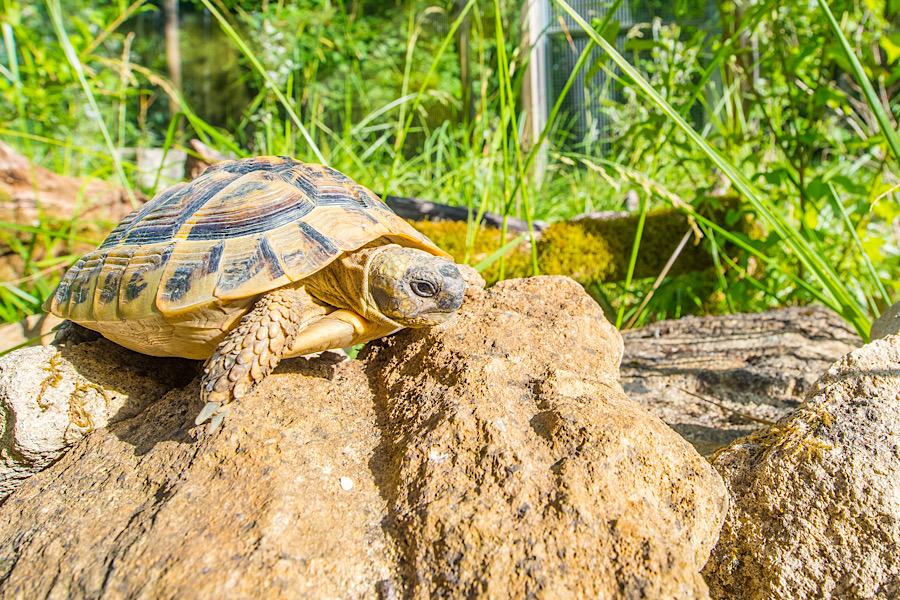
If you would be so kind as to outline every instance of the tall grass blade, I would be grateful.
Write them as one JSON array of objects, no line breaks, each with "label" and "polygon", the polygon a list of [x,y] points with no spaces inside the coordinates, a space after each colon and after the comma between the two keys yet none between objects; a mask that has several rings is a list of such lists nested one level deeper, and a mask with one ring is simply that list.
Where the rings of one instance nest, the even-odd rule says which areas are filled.
[{"label": "tall grass blade", "polygon": [[[633,244],[625,280],[623,288],[625,293],[630,289],[636,265],[640,244],[648,210],[649,194],[645,193],[641,203],[639,219],[635,234],[635,240]],[[616,328],[621,329],[625,314],[626,303],[623,300],[620,304],[616,319]]]},{"label": "tall grass blade", "polygon": [[816,278],[824,290],[833,300],[832,304],[843,317],[856,328],[862,337],[867,338],[870,321],[867,311],[836,274],[828,262],[787,221],[780,210],[775,206],[732,164],[707,143],[684,119],[643,77],[564,0],[554,0],[610,57],[652,101],[659,109],[677,124],[693,143],[700,150],[726,175],[735,187],[769,223],[794,252],[797,257]]},{"label": "tall grass blade", "polygon": [[[6,51],[9,62],[8,77],[12,85],[17,113],[23,129],[25,133],[28,133],[29,126],[26,112],[24,108],[23,85],[19,71],[18,58],[14,32],[10,24],[5,22],[1,24],[3,37]],[[25,137],[26,149],[30,155],[30,146],[29,139]]]},{"label": "tall grass blade", "polygon": [[59,41],[69,62],[76,74],[93,112],[93,118],[101,132],[106,144],[116,172],[122,186],[125,189],[132,207],[137,207],[138,204],[126,175],[98,106],[96,102],[90,85],[85,76],[83,66],[69,39],[62,22],[62,13],[59,0],[47,0],[47,4],[53,25]]},{"label": "tall grass blade", "polygon": [[478,272],[482,272],[493,264],[502,257],[506,255],[517,246],[532,234],[527,233],[523,233],[497,250],[475,265],[474,267]]},{"label": "tall grass blade", "polygon": [[0,221],[0,229],[5,229],[43,235],[52,238],[57,238],[95,245],[99,240],[86,238],[79,236],[75,236],[68,232],[64,231],[56,231],[49,229],[10,222]]},{"label": "tall grass blade", "polygon": [[828,186],[830,193],[830,198],[840,214],[844,222],[846,228],[852,237],[857,250],[863,261],[869,273],[872,280],[875,284],[884,303],[890,305],[891,299],[870,259],[864,248],[856,230],[851,223],[849,216],[833,184],[828,181]]},{"label": "tall grass blade", "polygon": [[825,0],[817,0],[842,48],[846,57],[850,63],[858,84],[862,89],[867,101],[892,152],[896,161],[900,164],[900,139],[883,107],[860,62],[841,29]]}]

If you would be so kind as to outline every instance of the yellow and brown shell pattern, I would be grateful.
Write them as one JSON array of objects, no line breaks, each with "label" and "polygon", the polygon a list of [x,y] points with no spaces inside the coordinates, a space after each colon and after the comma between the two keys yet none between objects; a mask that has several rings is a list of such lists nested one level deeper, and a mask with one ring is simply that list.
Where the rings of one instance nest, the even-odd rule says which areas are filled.
[{"label": "yellow and brown shell pattern", "polygon": [[384,237],[387,242],[420,249],[438,256],[448,256],[389,209],[376,195],[333,168],[299,162],[285,157],[258,157],[217,163],[192,182],[174,185],[125,217],[99,247],[79,260],[66,274],[47,307],[54,313],[77,322],[99,322],[145,318],[157,310],[164,315],[184,314],[199,307],[255,296],[310,276],[342,254]]}]

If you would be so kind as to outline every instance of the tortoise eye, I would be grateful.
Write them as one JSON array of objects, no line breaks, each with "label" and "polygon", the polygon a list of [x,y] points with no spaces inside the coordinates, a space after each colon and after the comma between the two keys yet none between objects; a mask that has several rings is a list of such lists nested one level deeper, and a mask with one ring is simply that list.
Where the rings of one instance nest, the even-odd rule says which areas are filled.
[{"label": "tortoise eye", "polygon": [[419,280],[411,283],[411,290],[417,295],[424,298],[429,298],[435,296],[437,292],[436,286],[430,282]]}]

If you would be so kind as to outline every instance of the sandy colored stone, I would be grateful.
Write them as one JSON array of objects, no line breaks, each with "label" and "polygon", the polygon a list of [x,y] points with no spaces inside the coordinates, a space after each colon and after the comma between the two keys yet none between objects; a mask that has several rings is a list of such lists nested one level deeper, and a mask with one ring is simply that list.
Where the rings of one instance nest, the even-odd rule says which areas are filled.
[{"label": "sandy colored stone", "polygon": [[707,455],[766,425],[760,421],[774,422],[798,407],[814,383],[831,364],[861,344],[860,338],[844,320],[824,307],[810,306],[779,309],[758,313],[685,318],[654,323],[640,329],[623,332],[625,348],[620,381],[626,393],[664,421],[694,445],[701,454]]},{"label": "sandy colored stone", "polygon": [[884,338],[890,335],[900,333],[900,301],[887,308],[873,323],[870,333],[870,339],[873,340]]},{"label": "sandy colored stone", "polygon": [[560,598],[702,598],[707,590],[697,571],[705,562],[724,516],[725,500],[721,480],[687,442],[624,395],[616,382],[622,349],[620,336],[578,284],[562,276],[500,282],[480,302],[464,306],[450,325],[388,338],[366,357],[386,432],[372,465],[391,509],[389,527],[401,556],[405,586],[411,597]]},{"label": "sandy colored stone", "polygon": [[814,386],[803,405],[771,428],[737,442],[717,455],[713,463],[726,480],[732,503],[721,537],[704,572],[713,598],[754,600],[771,598],[814,599],[900,598],[900,410],[900,336],[894,335],[873,342],[850,353],[834,364]]},{"label": "sandy colored stone", "polygon": [[54,347],[31,347],[18,350],[0,358],[0,502],[21,485],[26,478],[44,469],[87,434],[112,422],[133,416],[173,387],[181,386],[193,378],[196,368],[185,361],[158,360],[134,353],[103,340],[60,351]]},{"label": "sandy colored stone", "polygon": [[[0,506],[0,598],[612,598],[616,597],[705,598],[707,589],[699,573],[715,540],[727,506],[721,477],[684,440],[622,393],[617,381],[622,339],[579,285],[563,276],[504,282],[487,292],[474,289],[456,319],[428,331],[403,331],[372,346],[362,360],[341,362],[334,355],[285,361],[253,394],[234,404],[221,429],[212,435],[192,425],[200,407],[198,380],[169,390],[138,414],[90,433],[54,464],[29,479]],[[76,347],[117,369],[129,369],[125,356],[93,343]]]},{"label": "sandy colored stone", "polygon": [[[95,432],[50,468],[35,476],[0,508],[0,598],[377,598],[377,585],[389,576],[391,552],[381,528],[385,508],[367,465],[379,435],[364,373],[352,363],[334,364],[334,359],[320,358],[311,366],[303,359],[288,361],[263,382],[257,396],[236,405],[222,429],[211,437],[192,423],[201,406],[198,379],[183,389],[173,390],[136,417]],[[353,483],[348,491],[340,484],[343,477]]]}]

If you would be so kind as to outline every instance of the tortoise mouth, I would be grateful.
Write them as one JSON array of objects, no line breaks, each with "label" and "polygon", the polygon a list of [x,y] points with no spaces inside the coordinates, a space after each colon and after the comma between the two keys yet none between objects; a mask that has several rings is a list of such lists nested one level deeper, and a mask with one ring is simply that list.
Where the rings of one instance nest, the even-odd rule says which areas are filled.
[{"label": "tortoise mouth", "polygon": [[452,312],[442,312],[431,311],[421,313],[413,317],[403,319],[406,327],[428,327],[442,324],[450,319],[455,314]]},{"label": "tortoise mouth", "polygon": [[410,324],[426,326],[431,325],[436,325],[444,322],[451,318],[455,313],[457,309],[430,309],[410,316],[406,319]]}]

